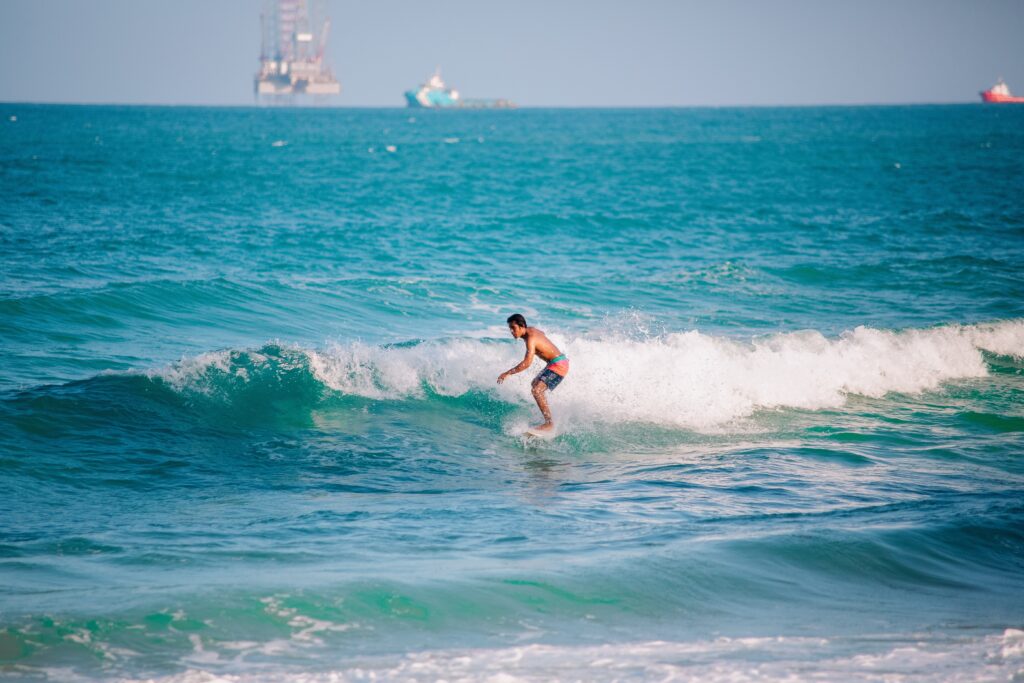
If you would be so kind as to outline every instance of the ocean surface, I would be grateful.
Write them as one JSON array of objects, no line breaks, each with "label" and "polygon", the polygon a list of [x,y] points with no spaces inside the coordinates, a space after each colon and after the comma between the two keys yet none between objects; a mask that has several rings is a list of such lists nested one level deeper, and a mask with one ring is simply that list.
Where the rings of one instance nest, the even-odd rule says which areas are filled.
[{"label": "ocean surface", "polygon": [[[967,106],[417,112],[398,110],[0,106],[0,678],[63,681],[410,681],[685,680],[1020,681],[1024,666],[1024,106]],[[522,429],[540,419],[528,387],[540,364],[498,386],[495,379],[524,356],[503,321],[517,311],[545,331],[571,359],[571,372],[550,398],[559,433],[552,441],[523,440]]]}]

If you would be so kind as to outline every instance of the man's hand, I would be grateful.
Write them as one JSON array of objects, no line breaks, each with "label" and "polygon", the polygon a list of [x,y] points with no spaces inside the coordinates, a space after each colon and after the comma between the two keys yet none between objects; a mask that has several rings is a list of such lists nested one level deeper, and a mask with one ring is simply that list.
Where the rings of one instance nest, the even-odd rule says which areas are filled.
[{"label": "man's hand", "polygon": [[504,380],[508,377],[510,373],[508,372],[504,372],[498,377],[497,382],[498,384],[502,384]]}]

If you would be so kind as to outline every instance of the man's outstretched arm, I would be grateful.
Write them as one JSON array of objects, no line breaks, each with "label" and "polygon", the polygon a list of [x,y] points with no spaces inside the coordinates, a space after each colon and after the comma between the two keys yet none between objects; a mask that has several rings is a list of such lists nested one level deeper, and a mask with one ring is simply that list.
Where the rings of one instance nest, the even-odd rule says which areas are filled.
[{"label": "man's outstretched arm", "polygon": [[535,343],[533,339],[528,338],[526,341],[526,353],[524,359],[514,367],[500,375],[497,381],[500,385],[509,375],[516,374],[525,370],[530,367],[534,359],[535,351]]}]

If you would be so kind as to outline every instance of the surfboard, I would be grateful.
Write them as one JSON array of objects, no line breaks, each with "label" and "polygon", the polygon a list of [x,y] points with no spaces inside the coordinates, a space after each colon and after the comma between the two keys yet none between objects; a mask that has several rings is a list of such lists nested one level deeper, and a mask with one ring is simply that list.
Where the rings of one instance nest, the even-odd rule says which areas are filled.
[{"label": "surfboard", "polygon": [[523,434],[526,437],[547,440],[553,439],[556,435],[554,429],[548,430],[537,430],[529,427]]}]

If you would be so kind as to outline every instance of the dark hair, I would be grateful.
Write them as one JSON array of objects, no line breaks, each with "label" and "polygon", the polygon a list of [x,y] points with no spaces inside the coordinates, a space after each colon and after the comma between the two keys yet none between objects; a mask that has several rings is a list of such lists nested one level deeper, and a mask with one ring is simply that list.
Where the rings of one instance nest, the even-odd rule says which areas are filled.
[{"label": "dark hair", "polygon": [[522,327],[527,327],[527,323],[526,320],[522,314],[516,313],[508,317],[506,322],[510,325],[514,323],[515,324]]}]

